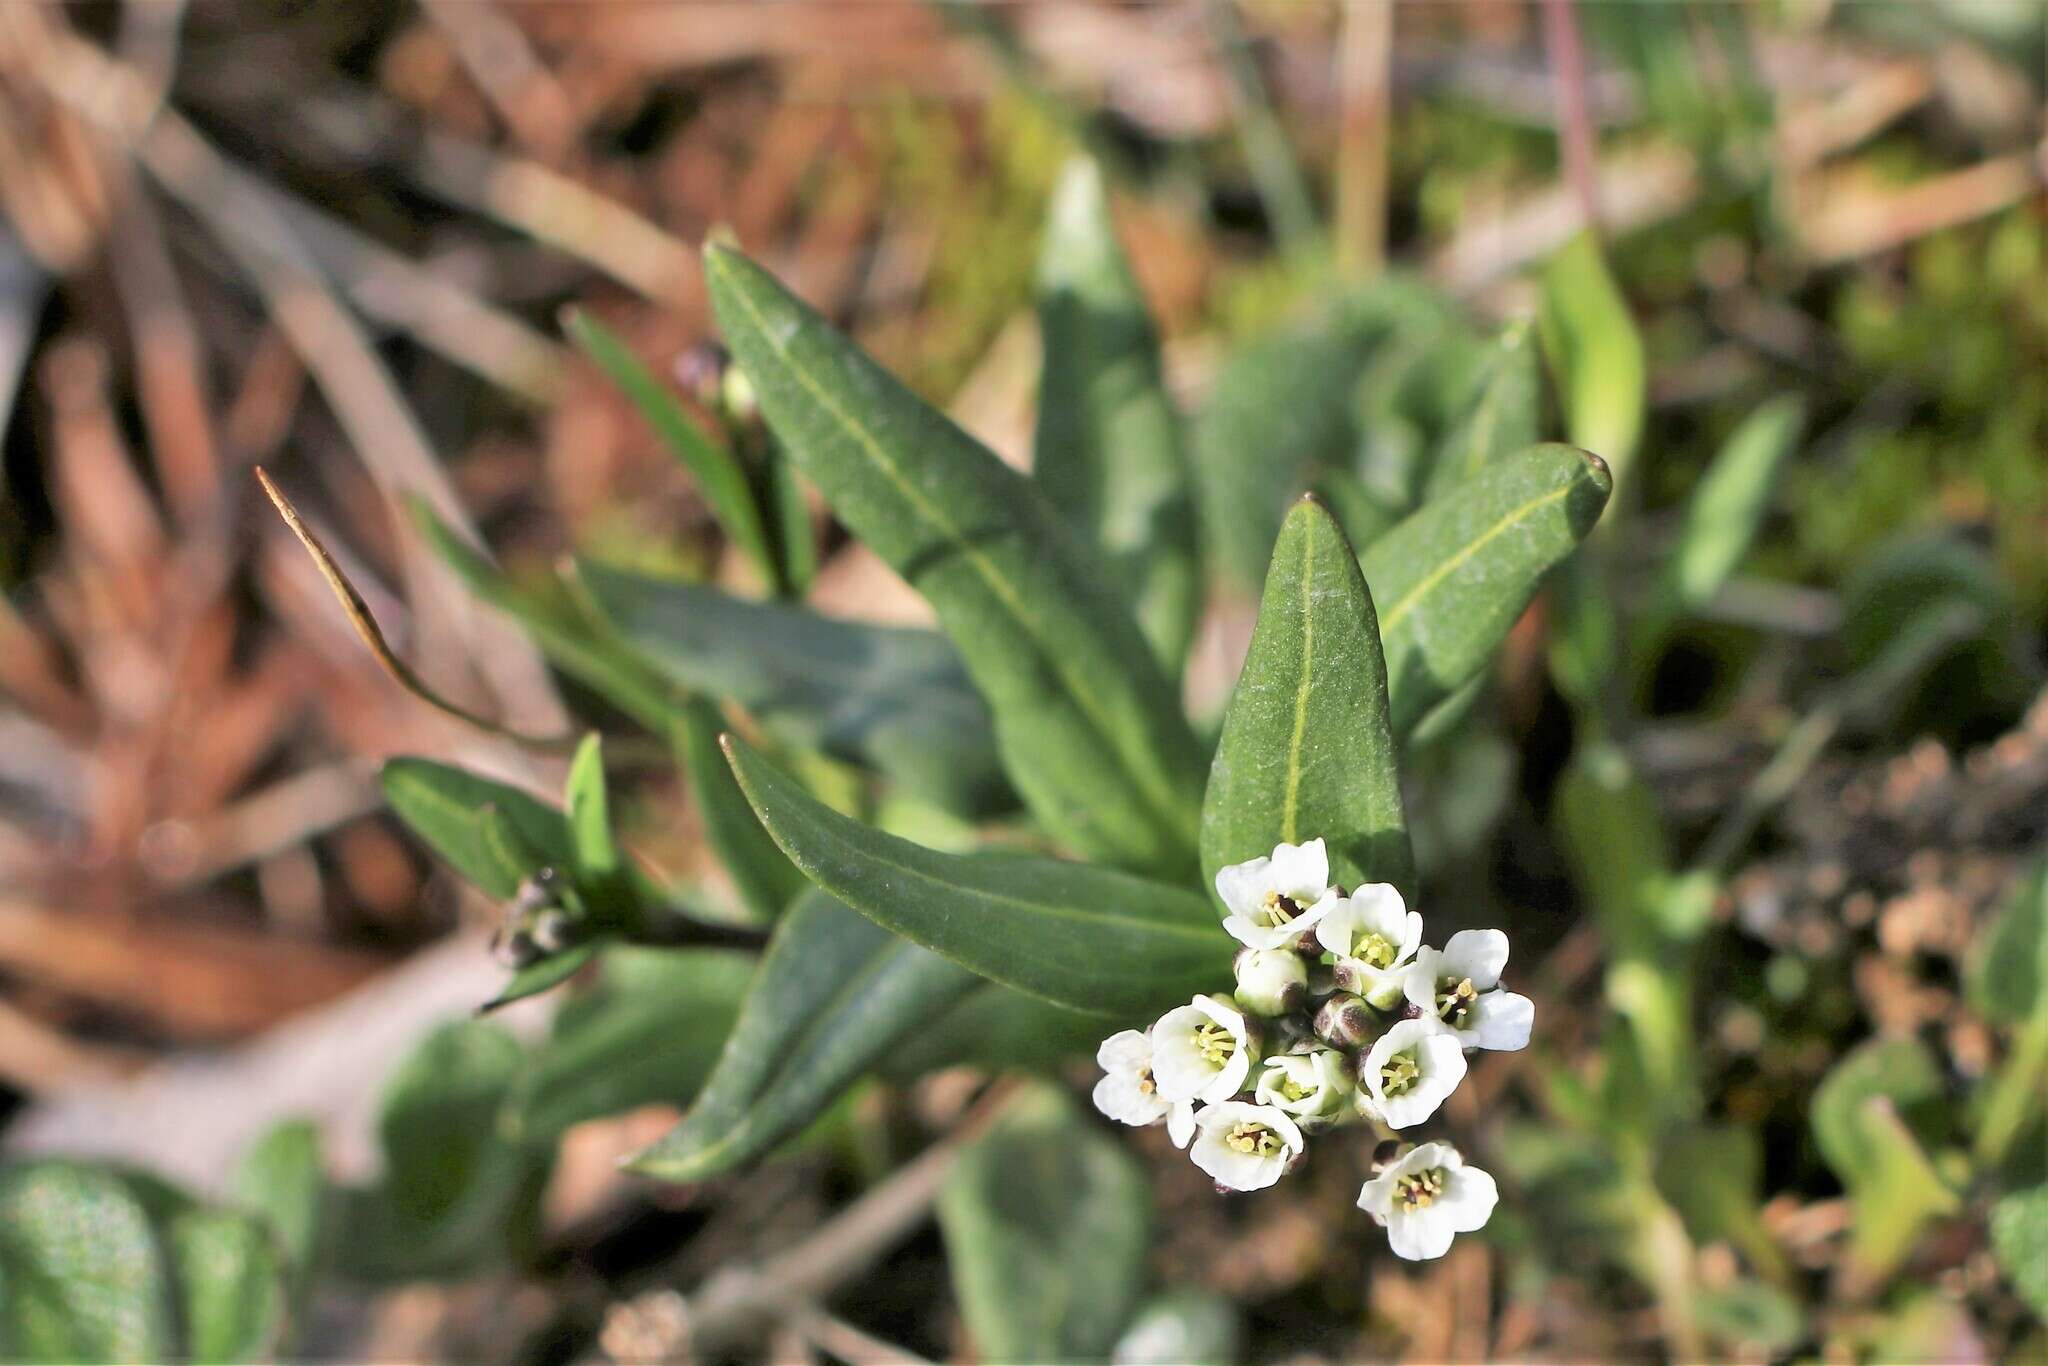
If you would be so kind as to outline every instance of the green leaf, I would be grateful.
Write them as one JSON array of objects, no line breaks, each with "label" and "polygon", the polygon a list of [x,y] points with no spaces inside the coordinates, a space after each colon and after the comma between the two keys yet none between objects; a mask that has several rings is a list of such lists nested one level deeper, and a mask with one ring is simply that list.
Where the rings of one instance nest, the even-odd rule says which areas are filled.
[{"label": "green leaf", "polygon": [[566,947],[516,969],[498,993],[478,1008],[478,1015],[486,1015],[511,1004],[549,991],[572,978],[609,942],[609,938],[586,941]]},{"label": "green leaf", "polygon": [[231,1177],[230,1187],[237,1203],[264,1218],[289,1266],[291,1282],[297,1292],[303,1291],[315,1266],[321,1244],[321,1222],[326,1187],[319,1130],[308,1120],[289,1120],[272,1127],[243,1155]]},{"label": "green leaf", "polygon": [[970,1066],[988,1070],[1021,1069],[1052,1072],[1067,1062],[1092,1055],[1106,1034],[1102,1016],[1065,1008],[996,982],[982,981],[925,1029],[902,1041],[879,1070],[891,1082],[906,1083],[926,1073],[954,1066]]},{"label": "green leaf", "polygon": [[1796,449],[1804,426],[1804,402],[1798,395],[1784,395],[1759,405],[1729,436],[1693,494],[1669,566],[1680,603],[1693,610],[1712,599],[1747,552],[1761,524],[1781,469]]},{"label": "green leaf", "polygon": [[1981,1013],[1995,1021],[2017,1025],[2048,1007],[2048,890],[2048,860],[2040,860],[2018,882],[1995,918],[1973,944],[1967,980],[1969,1001]]},{"label": "green leaf", "polygon": [[925,1025],[977,983],[973,974],[872,924],[821,892],[803,896],[779,922],[716,1066],[696,1103],[669,1134],[631,1160],[634,1171],[671,1180],[694,1181],[736,1168],[770,1152],[809,1125],[844,1090],[890,1052],[901,1038]]},{"label": "green leaf", "polygon": [[622,339],[582,310],[573,310],[566,315],[565,327],[573,339],[626,395],[654,430],[673,457],[692,474],[706,503],[726,534],[753,563],[765,583],[774,588],[783,580],[769,543],[762,512],[745,470],[733,454],[712,440],[687,413],[676,396],[643,365]]},{"label": "green leaf", "polygon": [[651,666],[693,694],[733,701],[757,717],[769,734],[788,746],[812,749],[883,772],[936,803],[975,814],[993,813],[1005,804],[1006,785],[996,756],[989,712],[945,638],[931,631],[885,627],[824,617],[798,605],[746,601],[703,586],[640,577],[588,562],[578,565],[578,579],[606,617]]},{"label": "green leaf", "polygon": [[[460,874],[499,901],[515,895],[521,880],[545,864],[567,870],[574,868],[574,848],[568,823],[560,812],[522,790],[429,759],[399,758],[386,761],[379,778],[387,800],[402,820]],[[494,809],[538,859],[536,866],[520,868],[508,865],[504,853],[485,838],[485,814]]]},{"label": "green leaf", "polygon": [[1624,479],[1641,435],[1646,402],[1647,374],[1643,342],[1594,232],[1588,228],[1556,252],[1544,272],[1540,323],[1543,344],[1555,373],[1570,442],[1604,458],[1618,480]]},{"label": "green leaf", "polygon": [[1788,1354],[1809,1334],[1800,1302],[1784,1290],[1752,1280],[1739,1280],[1697,1292],[1693,1309],[1700,1326],[1716,1338],[1738,1350],[1737,1356],[1777,1358]]},{"label": "green leaf", "polygon": [[1752,1129],[1730,1125],[1687,1124],[1665,1135],[1656,1149],[1654,1177],[1658,1189],[1679,1213],[1696,1244],[1725,1240],[1741,1250],[1753,1268],[1777,1283],[1788,1282],[1794,1273],[1761,1216],[1762,1156],[1760,1136]]},{"label": "green leaf", "polygon": [[1990,1219],[1991,1241],[1999,1263],[2024,1300],[2042,1319],[2048,1319],[2048,1185],[2006,1196],[1993,1207]]},{"label": "green leaf", "polygon": [[1470,407],[1438,448],[1426,482],[1425,497],[1434,500],[1472,479],[1497,461],[1535,445],[1539,442],[1542,406],[1539,365],[1532,327],[1526,320],[1507,325],[1482,362],[1477,392]]},{"label": "green leaf", "polygon": [[1401,740],[1439,703],[1484,668],[1546,574],[1584,539],[1606,506],[1613,480],[1600,458],[1554,443],[1505,459],[1416,512],[1372,544],[1362,556],[1363,572],[1380,611],[1379,624],[1387,672],[1392,731]]},{"label": "green leaf", "polygon": [[1365,361],[1352,399],[1356,444],[1348,459],[1366,487],[1387,504],[1405,512],[1424,496],[1435,450],[1470,403],[1479,381],[1484,353],[1458,317],[1442,313],[1406,321]]},{"label": "green leaf", "polygon": [[339,1208],[340,1226],[333,1244],[339,1271],[372,1280],[459,1276],[507,1257],[513,1237],[532,1212],[547,1155],[528,1153],[517,1144],[517,1115],[511,1102],[525,1061],[525,1051],[511,1035],[497,1025],[471,1020],[443,1025],[421,1042],[386,1083],[377,1128],[383,1159],[383,1180],[373,1189],[350,1192]]},{"label": "green leaf", "polygon": [[1355,437],[1350,403],[1353,384],[1376,339],[1371,333],[1342,321],[1319,320],[1258,340],[1232,354],[1222,366],[1190,432],[1190,459],[1198,496],[1203,544],[1215,572],[1233,587],[1251,591],[1260,584],[1290,499],[1318,482],[1319,467],[1346,465]]},{"label": "green leaf", "polygon": [[1037,273],[1038,309],[1044,357],[1032,475],[1054,507],[1094,539],[1163,670],[1178,677],[1195,624],[1200,596],[1192,505],[1176,414],[1164,385],[1158,341],[1144,296],[1117,239],[1101,169],[1090,159],[1077,158],[1068,164],[1054,192]]},{"label": "green leaf", "polygon": [[556,1012],[548,1039],[537,1048],[518,1094],[517,1132],[524,1143],[547,1145],[574,1124],[655,1103],[687,1104],[698,1092],[724,1045],[755,965],[752,955],[726,950],[684,950],[613,945],[603,952],[601,973],[592,988],[568,998]]},{"label": "green leaf", "polygon": [[1141,1169],[1122,1147],[1085,1122],[1066,1095],[1047,1083],[1021,1090],[987,1132],[961,1153],[939,1196],[937,1211],[956,1296],[978,1358],[990,1361],[1103,1361],[1140,1301],[1151,1218],[1148,1186]]},{"label": "green leaf", "polygon": [[600,918],[616,924],[631,896],[625,861],[612,830],[606,778],[603,766],[601,737],[591,732],[579,745],[568,772],[565,794],[576,884],[584,898],[599,903],[591,908]]},{"label": "green leaf", "polygon": [[1212,879],[1219,868],[1270,854],[1277,844],[1326,839],[1333,881],[1350,889],[1364,883],[1391,882],[1413,894],[1413,866],[1401,801],[1395,748],[1389,727],[1385,668],[1373,604],[1352,547],[1325,506],[1303,498],[1288,515],[1276,543],[1254,635],[1225,717],[1205,796],[1201,842],[1204,877]]},{"label": "green leaf", "polygon": [[124,1181],[110,1172],[65,1161],[42,1161],[0,1170],[0,1356],[31,1361],[148,1362],[176,1356],[170,1312],[172,1286],[145,1207]]},{"label": "green leaf", "polygon": [[766,441],[766,483],[783,583],[788,594],[796,598],[807,594],[818,571],[818,547],[801,478],[782,447],[772,440]]},{"label": "green leaf", "polygon": [[425,500],[412,496],[407,505],[420,534],[473,593],[519,622],[553,664],[652,732],[661,732],[675,706],[670,688],[580,605],[571,589],[555,577],[530,585],[517,584],[439,519]]},{"label": "green leaf", "polygon": [[753,918],[763,923],[774,920],[809,883],[774,844],[739,789],[717,743],[724,725],[715,708],[701,699],[692,699],[685,707],[673,731],[674,746],[695,802],[705,841],[733,881],[741,901]]},{"label": "green leaf", "polygon": [[725,337],[756,388],[771,426],[847,527],[927,598],[990,707],[1005,768],[1023,799],[1056,838],[1081,853],[1128,867],[1184,872],[1193,860],[1202,756],[1177,697],[1099,563],[1032,484],[900,384],[765,272],[732,250],[713,245],[704,257],[710,293]]},{"label": "green leaf", "polygon": [[1141,1307],[1116,1342],[1110,1358],[1120,1366],[1229,1366],[1244,1359],[1244,1329],[1236,1304],[1204,1287],[1192,1287],[1159,1295]]},{"label": "green leaf", "polygon": [[387,1083],[377,1131],[388,1162],[383,1184],[402,1216],[424,1227],[446,1218],[501,1143],[500,1116],[505,1096],[523,1064],[525,1053],[513,1035],[492,1024],[465,1021],[443,1025],[422,1042]]},{"label": "green leaf", "polygon": [[1928,1144],[1946,1135],[1949,1104],[1940,1067],[1931,1051],[1919,1040],[1873,1040],[1851,1051],[1824,1078],[1812,1097],[1810,1119],[1815,1139],[1825,1160],[1848,1190],[1853,1212],[1854,1254],[1863,1274],[1882,1278],[1902,1260],[1928,1220],[1954,1210],[1958,1201],[1924,1154]]},{"label": "green leaf", "polygon": [[163,1242],[174,1267],[179,1294],[185,1358],[197,1362],[242,1362],[268,1359],[276,1348],[286,1322],[285,1268],[268,1229],[257,1219],[237,1212],[194,1206],[170,1217],[163,1230]]},{"label": "green leaf", "polygon": [[940,854],[875,830],[823,806],[743,743],[728,736],[725,747],[741,786],[780,847],[815,883],[880,925],[979,974],[1074,1009],[1133,1017],[1218,985],[1226,975],[1231,948],[1203,895],[1098,867],[1023,855]]},{"label": "green leaf", "polygon": [[1656,958],[1659,938],[1658,901],[1672,874],[1669,839],[1654,793],[1635,771],[1621,746],[1595,741],[1579,748],[1561,777],[1553,803],[1555,825],[1569,861],[1613,955],[1625,958]]}]

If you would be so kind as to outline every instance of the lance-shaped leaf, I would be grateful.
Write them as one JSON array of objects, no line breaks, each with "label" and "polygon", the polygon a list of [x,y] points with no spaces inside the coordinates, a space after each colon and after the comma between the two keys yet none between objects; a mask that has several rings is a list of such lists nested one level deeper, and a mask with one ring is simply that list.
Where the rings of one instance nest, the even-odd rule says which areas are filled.
[{"label": "lance-shaped leaf", "polygon": [[777,918],[809,883],[768,837],[737,785],[717,743],[724,725],[715,708],[701,699],[692,699],[683,709],[671,734],[680,765],[696,801],[703,837],[732,881],[741,901],[755,919],[765,922]]},{"label": "lance-shaped leaf", "polygon": [[1538,443],[1541,416],[1540,369],[1532,325],[1525,320],[1507,325],[1483,361],[1478,389],[1472,404],[1438,449],[1426,483],[1426,498],[1438,498],[1479,474],[1494,462]]},{"label": "lance-shaped leaf", "polygon": [[1326,840],[1333,880],[1348,889],[1363,883],[1392,882],[1412,892],[1412,859],[1401,802],[1395,748],[1389,725],[1385,666],[1373,603],[1350,543],[1327,508],[1306,497],[1289,513],[1274,548],[1253,640],[1225,716],[1203,808],[1202,855],[1204,873],[1271,853],[1276,844]]},{"label": "lance-shaped leaf", "polygon": [[604,952],[601,972],[592,987],[564,1001],[522,1078],[513,1119],[519,1140],[530,1147],[549,1145],[572,1125],[654,1103],[682,1105],[698,1094],[730,1032],[755,964],[753,955],[729,950],[682,949],[613,945]]},{"label": "lance-shaped leaf", "polygon": [[70,1162],[43,1161],[0,1170],[0,1358],[29,1361],[164,1361],[178,1354],[169,1307],[174,1286],[142,1199],[114,1173]]},{"label": "lance-shaped leaf", "polygon": [[899,383],[760,268],[729,249],[712,245],[704,257],[709,288],[724,335],[757,390],[771,426],[844,523],[929,600],[992,712],[1005,769],[1028,805],[1056,837],[1079,852],[1131,867],[1183,871],[1192,863],[1202,756],[1175,694],[1099,562],[1033,485]]},{"label": "lance-shaped leaf", "polygon": [[1066,1092],[1037,1082],[1012,1099],[989,1130],[962,1152],[939,1197],[937,1211],[955,1291],[979,1358],[988,1361],[1102,1361],[1137,1307],[1144,1283],[1151,1201],[1145,1172],[1123,1146],[1084,1121]]},{"label": "lance-shaped leaf", "polygon": [[1557,251],[1544,271],[1540,334],[1558,385],[1568,435],[1573,443],[1600,455],[1618,473],[1625,472],[1636,448],[1643,425],[1647,388],[1647,373],[1643,342],[1593,230],[1587,229]]},{"label": "lance-shaped leaf", "polygon": [[1318,467],[1337,463],[1353,446],[1352,387],[1375,339],[1337,321],[1298,327],[1249,345],[1229,357],[1218,374],[1208,398],[1192,425],[1190,455],[1198,492],[1204,546],[1215,572],[1233,587],[1249,590],[1258,584],[1290,497],[1316,481]]},{"label": "lance-shaped leaf", "polygon": [[[385,763],[379,778],[386,797],[401,819],[460,874],[498,901],[512,898],[521,880],[543,866],[574,868],[574,845],[568,821],[561,812],[521,790],[435,761],[398,757]],[[530,856],[508,859],[499,841],[487,838],[486,812],[509,824]]]},{"label": "lance-shaped leaf", "polygon": [[1226,975],[1231,948],[1205,898],[1192,891],[1089,865],[1021,855],[940,853],[874,830],[821,804],[741,741],[727,736],[726,749],[742,788],[778,844],[815,883],[877,923],[983,976],[1077,1010],[1133,1017],[1219,985]]},{"label": "lance-shaped leaf", "polygon": [[1157,336],[1141,290],[1117,240],[1101,169],[1091,160],[1079,157],[1068,165],[1054,194],[1038,268],[1038,309],[1044,356],[1033,465],[1034,480],[1054,505],[1094,538],[1163,669],[1178,676],[1200,604],[1192,505],[1176,414],[1164,384]]},{"label": "lance-shaped leaf", "polygon": [[581,310],[568,313],[564,326],[571,336],[635,405],[675,459],[691,472],[715,519],[772,588],[781,582],[781,568],[769,540],[760,504],[744,468],[732,453],[712,439],[692,418],[669,387],[655,377],[618,335]]},{"label": "lance-shaped leaf", "polygon": [[1379,611],[1394,735],[1404,740],[1427,713],[1485,666],[1545,575],[1583,540],[1603,510],[1612,488],[1611,474],[1601,459],[1566,445],[1545,445],[1497,463],[1446,496],[1428,504],[1374,542],[1361,561]]},{"label": "lance-shaped leaf", "polygon": [[672,1180],[700,1180],[741,1166],[766,1154],[811,1124],[843,1090],[889,1054],[901,1038],[929,1022],[980,982],[974,974],[871,923],[822,892],[813,891],[797,901],[777,927],[723,1049],[696,1102],[669,1134],[631,1160],[635,1171]]},{"label": "lance-shaped leaf", "polygon": [[1690,500],[1669,566],[1678,599],[1686,608],[1698,608],[1714,596],[1748,550],[1766,513],[1778,473],[1797,446],[1804,421],[1804,402],[1798,395],[1782,395],[1759,406],[1735,429],[1716,456]]},{"label": "lance-shaped leaf", "polygon": [[706,586],[642,577],[584,561],[578,567],[578,580],[596,607],[644,660],[677,685],[705,697],[730,700],[747,709],[778,742],[827,754],[880,771],[950,810],[986,815],[1004,807],[1007,789],[997,760],[991,718],[950,643],[935,632],[833,619],[793,604],[744,600]]},{"label": "lance-shaped leaf", "polygon": [[267,1131],[240,1159],[230,1177],[232,1195],[238,1205],[263,1217],[288,1267],[288,1300],[296,1306],[310,1285],[321,1250],[326,1186],[319,1129],[309,1120],[285,1120]]},{"label": "lance-shaped leaf", "polygon": [[580,743],[572,761],[565,788],[568,821],[577,883],[587,897],[609,903],[604,907],[592,907],[606,919],[615,921],[630,894],[625,861],[612,829],[607,781],[603,766],[601,737],[592,732]]},{"label": "lance-shaped leaf", "polygon": [[287,1315],[286,1270],[271,1232],[260,1220],[241,1212],[194,1205],[167,1218],[160,1234],[174,1267],[185,1359],[198,1362],[247,1362],[271,1359],[284,1330]]},{"label": "lance-shaped leaf", "polygon": [[670,686],[610,633],[558,578],[518,584],[440,520],[425,501],[414,497],[407,504],[420,534],[472,592],[516,619],[534,639],[550,662],[650,730],[659,732],[673,716],[675,703]]},{"label": "lance-shaped leaf", "polygon": [[1999,1263],[2027,1304],[2043,1319],[2048,1319],[2048,1185],[2005,1196],[1993,1208],[1989,1223],[1993,1248]]}]

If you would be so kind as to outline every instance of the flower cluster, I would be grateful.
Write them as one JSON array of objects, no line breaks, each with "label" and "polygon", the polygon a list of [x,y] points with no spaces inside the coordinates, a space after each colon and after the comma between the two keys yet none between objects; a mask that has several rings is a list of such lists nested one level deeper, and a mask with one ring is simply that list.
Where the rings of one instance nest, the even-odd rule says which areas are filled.
[{"label": "flower cluster", "polygon": [[[1230,996],[1200,996],[1160,1017],[1148,1031],[1125,1030],[1102,1043],[1094,1102],[1106,1116],[1128,1125],[1166,1124],[1173,1141],[1223,1190],[1249,1191],[1273,1185],[1301,1158],[1309,1134],[1347,1124],[1369,1123],[1386,1138],[1429,1120],[1464,1078],[1471,1049],[1522,1049],[1533,1025],[1533,1002],[1498,985],[1510,951],[1500,930],[1460,931],[1439,949],[1422,944],[1422,919],[1390,884],[1370,884],[1347,893],[1330,883],[1326,845],[1319,839],[1219,871],[1215,886],[1229,913],[1223,927],[1242,945],[1233,964],[1237,990]],[[1397,1153],[1362,1189],[1357,1203],[1383,1225],[1396,1254],[1413,1259],[1441,1257],[1456,1234],[1481,1228],[1497,1202],[1495,1182],[1446,1143],[1426,1142]]]}]

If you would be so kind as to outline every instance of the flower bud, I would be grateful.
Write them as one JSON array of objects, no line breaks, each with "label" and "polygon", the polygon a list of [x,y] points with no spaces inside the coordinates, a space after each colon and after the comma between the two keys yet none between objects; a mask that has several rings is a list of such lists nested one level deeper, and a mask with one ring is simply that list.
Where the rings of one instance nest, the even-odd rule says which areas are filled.
[{"label": "flower bud", "polygon": [[1236,955],[1233,964],[1237,985],[1235,998],[1242,1008],[1262,1016],[1281,1016],[1298,1008],[1307,997],[1307,966],[1299,955],[1287,950],[1244,948]]},{"label": "flower bud", "polygon": [[1315,1034],[1335,1049],[1353,1049],[1369,1041],[1376,1035],[1376,1018],[1365,1002],[1356,995],[1340,991],[1329,997],[1317,1010],[1314,1022]]},{"label": "flower bud", "polygon": [[678,386],[693,399],[707,408],[715,408],[723,401],[722,390],[732,366],[730,356],[726,349],[716,341],[707,339],[683,351],[674,362],[673,375]]}]

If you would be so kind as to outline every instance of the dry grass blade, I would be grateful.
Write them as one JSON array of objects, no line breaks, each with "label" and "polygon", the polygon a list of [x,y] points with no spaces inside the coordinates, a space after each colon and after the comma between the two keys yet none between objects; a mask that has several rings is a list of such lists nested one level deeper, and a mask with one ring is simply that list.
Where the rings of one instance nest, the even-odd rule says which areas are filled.
[{"label": "dry grass blade", "polygon": [[342,607],[358,637],[387,674],[404,689],[427,704],[474,727],[525,746],[553,751],[566,751],[575,745],[579,736],[573,730],[549,735],[529,735],[506,727],[468,709],[436,692],[391,648],[368,605],[318,537],[303,520],[292,503],[273,482],[260,465],[253,472],[274,507],[316,565]]}]

